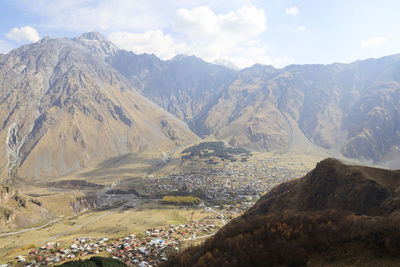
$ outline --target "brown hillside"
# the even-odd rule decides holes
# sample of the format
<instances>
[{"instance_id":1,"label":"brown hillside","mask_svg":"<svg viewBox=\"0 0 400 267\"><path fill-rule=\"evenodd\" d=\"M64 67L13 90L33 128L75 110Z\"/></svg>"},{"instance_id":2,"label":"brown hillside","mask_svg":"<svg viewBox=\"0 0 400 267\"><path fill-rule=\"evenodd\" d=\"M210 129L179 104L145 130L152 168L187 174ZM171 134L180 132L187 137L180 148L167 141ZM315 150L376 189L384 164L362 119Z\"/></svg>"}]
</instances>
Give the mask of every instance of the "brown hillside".
<instances>
[{"instance_id":1,"label":"brown hillside","mask_svg":"<svg viewBox=\"0 0 400 267\"><path fill-rule=\"evenodd\" d=\"M398 213L400 206L398 196L400 181L400 172L359 166L351 166L334 159L327 159L317 164L315 169L302 178L281 184L261 199L248 211L242 216L225 225L217 234L200 246L189 248L182 253L172 256L164 266L329 266L399 266L400 238L400 218Z\"/></svg>"},{"instance_id":2,"label":"brown hillside","mask_svg":"<svg viewBox=\"0 0 400 267\"><path fill-rule=\"evenodd\" d=\"M331 209L347 210L362 215L380 215L392 213L400 210L399 187L400 189L400 171L395 171L359 166L346 165L335 159L327 159L317 164L315 169L302 178L290 181L282 184L276 187L263 197L247 212L246 216L252 214L265 214L271 212L279 212L284 210L309 211Z\"/></svg>"},{"instance_id":3,"label":"brown hillside","mask_svg":"<svg viewBox=\"0 0 400 267\"><path fill-rule=\"evenodd\" d=\"M400 220L399 216L381 217L356 216L344 211L324 210L326 211L302 212L288 212L277 214L255 215L247 218L243 217L234 220L221 229L216 235L210 238L201 246L189 248L180 254L172 256L164 266L180 266L184 267L207 266L340 266L399 266L400 262L399 254L400 250L400 233L399 224Z\"/></svg>"}]
</instances>

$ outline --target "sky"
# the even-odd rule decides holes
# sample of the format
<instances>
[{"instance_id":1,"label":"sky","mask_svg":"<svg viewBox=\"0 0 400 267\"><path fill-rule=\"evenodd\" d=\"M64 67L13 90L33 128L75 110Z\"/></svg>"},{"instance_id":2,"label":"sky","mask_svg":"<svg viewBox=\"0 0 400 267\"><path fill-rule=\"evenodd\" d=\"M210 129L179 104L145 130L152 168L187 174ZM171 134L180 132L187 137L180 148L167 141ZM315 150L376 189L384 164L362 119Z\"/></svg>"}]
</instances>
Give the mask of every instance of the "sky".
<instances>
[{"instance_id":1,"label":"sky","mask_svg":"<svg viewBox=\"0 0 400 267\"><path fill-rule=\"evenodd\" d=\"M163 59L169 59L178 54L194 55L210 62L217 60L227 60L242 68L250 66L256 63L281 67L291 64L328 64L336 62L347 63L362 59L377 57L400 53L400 0L373 0L337 0L333 1L321 0L149 0L0 0L0 53L5 53L24 44L35 42L46 36L53 38L68 37L76 37L85 32L98 31L120 48L138 53L152 53Z\"/></svg>"}]
</instances>

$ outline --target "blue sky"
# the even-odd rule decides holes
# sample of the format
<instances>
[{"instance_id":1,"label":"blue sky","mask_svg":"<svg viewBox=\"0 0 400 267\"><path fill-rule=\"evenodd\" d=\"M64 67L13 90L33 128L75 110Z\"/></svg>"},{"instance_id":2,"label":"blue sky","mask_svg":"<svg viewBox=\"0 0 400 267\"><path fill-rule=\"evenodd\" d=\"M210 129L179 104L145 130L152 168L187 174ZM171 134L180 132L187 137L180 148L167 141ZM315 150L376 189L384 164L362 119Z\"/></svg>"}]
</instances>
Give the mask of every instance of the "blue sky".
<instances>
[{"instance_id":1,"label":"blue sky","mask_svg":"<svg viewBox=\"0 0 400 267\"><path fill-rule=\"evenodd\" d=\"M90 0L0 0L0 53L6 53L12 49L46 36L54 37L74 37L88 31L97 31L101 33L121 48L140 53L153 53L166 60L177 54L196 55L208 61L219 59L226 59L241 67L249 66L255 63L268 64L280 67L289 64L300 64L345 62L400 53L400 1L377 1L366 0L362 1L280 0L263 1L249 0L168 0L102 0L98 1Z\"/></svg>"}]
</instances>

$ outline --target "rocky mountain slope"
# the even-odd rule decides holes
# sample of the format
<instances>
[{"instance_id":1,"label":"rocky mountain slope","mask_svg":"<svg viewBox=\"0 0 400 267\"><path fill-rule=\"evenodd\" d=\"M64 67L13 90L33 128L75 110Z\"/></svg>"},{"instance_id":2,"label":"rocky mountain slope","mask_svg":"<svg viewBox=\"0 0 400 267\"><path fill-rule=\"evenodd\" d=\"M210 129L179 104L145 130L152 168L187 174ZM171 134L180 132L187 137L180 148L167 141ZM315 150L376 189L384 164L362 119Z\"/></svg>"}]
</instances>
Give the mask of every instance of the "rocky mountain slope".
<instances>
[{"instance_id":1,"label":"rocky mountain slope","mask_svg":"<svg viewBox=\"0 0 400 267\"><path fill-rule=\"evenodd\" d=\"M400 155L400 110L397 104L400 100L400 55L360 61L349 64L309 65L291 65L279 70L270 66L257 65L238 71L207 63L195 57L178 56L168 61L162 61L153 55L137 55L131 52L120 51L106 60L141 90L144 95L188 123L191 128L197 135L205 137L211 135L227 141L234 146L241 146L260 151L287 151L291 149L303 150L311 145L326 150L333 155L361 160L370 163L382 164L393 167L400 166L397 159Z\"/></svg>"},{"instance_id":2,"label":"rocky mountain slope","mask_svg":"<svg viewBox=\"0 0 400 267\"><path fill-rule=\"evenodd\" d=\"M400 185L400 172L359 166L346 165L334 159L327 159L317 164L315 169L302 178L279 185L262 198L242 216L231 221L212 237L199 246L189 248L185 251L172 257L164 266L360 266L397 266L400 261L399 255L400 249L400 232L398 228L400 207L399 193Z\"/></svg>"},{"instance_id":3,"label":"rocky mountain slope","mask_svg":"<svg viewBox=\"0 0 400 267\"><path fill-rule=\"evenodd\" d=\"M196 118L209 109L216 102L224 88L233 81L238 72L225 67L208 63L199 58L192 56L179 55L170 60L162 61L155 56L146 54L138 55L120 49L116 54L107 58L108 63L126 77L140 91L147 97L181 119L189 123L192 129L197 129Z\"/></svg>"},{"instance_id":4,"label":"rocky mountain slope","mask_svg":"<svg viewBox=\"0 0 400 267\"><path fill-rule=\"evenodd\" d=\"M290 66L280 69L258 65L241 71L238 77L222 94L217 103L208 110L206 115L196 122L202 133L214 134L218 138L225 139L232 145L243 146L263 151L279 150L288 150L296 138L306 139L305 146L315 145L328 151L334 155L357 159L362 161L388 165L394 167L399 166L398 159L400 155L400 109L397 104L400 100L400 87L399 78L400 56L392 56L375 60L368 60L347 64Z\"/></svg>"},{"instance_id":5,"label":"rocky mountain slope","mask_svg":"<svg viewBox=\"0 0 400 267\"><path fill-rule=\"evenodd\" d=\"M0 139L4 141L0 143L0 173L3 178L15 175L27 179L35 179L60 176L98 163L112 157L128 153L141 153L146 152L162 154L197 140L197 136L191 132L187 125L137 92L131 83L104 61L105 57L115 54L118 49L97 33L88 33L74 39L43 39L37 43L21 47L0 58Z\"/></svg>"}]
</instances>

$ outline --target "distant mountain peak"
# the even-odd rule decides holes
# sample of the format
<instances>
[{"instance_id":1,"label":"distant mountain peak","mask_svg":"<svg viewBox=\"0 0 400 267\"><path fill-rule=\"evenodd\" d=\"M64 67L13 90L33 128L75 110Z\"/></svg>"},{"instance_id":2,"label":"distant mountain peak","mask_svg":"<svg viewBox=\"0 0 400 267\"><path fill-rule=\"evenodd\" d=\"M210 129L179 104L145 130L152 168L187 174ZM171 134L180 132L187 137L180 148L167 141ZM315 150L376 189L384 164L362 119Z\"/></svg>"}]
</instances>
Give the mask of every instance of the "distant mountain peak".
<instances>
[{"instance_id":1,"label":"distant mountain peak","mask_svg":"<svg viewBox=\"0 0 400 267\"><path fill-rule=\"evenodd\" d=\"M87 47L93 53L91 54L95 54L103 59L115 54L115 53L120 49L107 39L101 34L97 32L86 32L88 33L83 33L80 37L72 39Z\"/></svg>"},{"instance_id":2,"label":"distant mountain peak","mask_svg":"<svg viewBox=\"0 0 400 267\"><path fill-rule=\"evenodd\" d=\"M223 58L219 58L219 59L213 61L212 63L218 65L222 66L235 70L240 70L240 68L232 62L228 60Z\"/></svg>"},{"instance_id":3,"label":"distant mountain peak","mask_svg":"<svg viewBox=\"0 0 400 267\"><path fill-rule=\"evenodd\" d=\"M204 62L204 60L194 55L187 55L183 54L179 54L173 57L173 58L169 60L170 62L179 61L187 60L198 61Z\"/></svg>"},{"instance_id":4,"label":"distant mountain peak","mask_svg":"<svg viewBox=\"0 0 400 267\"><path fill-rule=\"evenodd\" d=\"M47 41L51 39L49 36L47 36L43 37L40 41L40 42Z\"/></svg>"},{"instance_id":5,"label":"distant mountain peak","mask_svg":"<svg viewBox=\"0 0 400 267\"><path fill-rule=\"evenodd\" d=\"M270 65L266 65L258 63L255 64L248 68L251 69L256 69L260 70L273 71L277 70L274 66Z\"/></svg>"},{"instance_id":6,"label":"distant mountain peak","mask_svg":"<svg viewBox=\"0 0 400 267\"><path fill-rule=\"evenodd\" d=\"M90 40L104 41L108 42L108 41L103 35L98 32L86 32L88 33L84 33L77 39Z\"/></svg>"}]
</instances>

